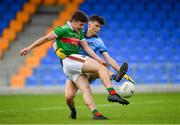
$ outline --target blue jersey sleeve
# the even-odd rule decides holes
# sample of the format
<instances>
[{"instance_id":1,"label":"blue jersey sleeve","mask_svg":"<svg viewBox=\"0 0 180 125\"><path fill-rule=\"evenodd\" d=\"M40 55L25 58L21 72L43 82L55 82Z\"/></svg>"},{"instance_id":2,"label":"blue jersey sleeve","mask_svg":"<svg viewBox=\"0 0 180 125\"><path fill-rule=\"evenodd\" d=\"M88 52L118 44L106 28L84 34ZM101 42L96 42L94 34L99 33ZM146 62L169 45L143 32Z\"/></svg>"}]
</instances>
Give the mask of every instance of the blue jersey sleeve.
<instances>
[{"instance_id":1,"label":"blue jersey sleeve","mask_svg":"<svg viewBox=\"0 0 180 125\"><path fill-rule=\"evenodd\" d=\"M101 55L103 52L107 52L106 46L105 45L101 38L99 38L99 43L98 50Z\"/></svg>"}]
</instances>

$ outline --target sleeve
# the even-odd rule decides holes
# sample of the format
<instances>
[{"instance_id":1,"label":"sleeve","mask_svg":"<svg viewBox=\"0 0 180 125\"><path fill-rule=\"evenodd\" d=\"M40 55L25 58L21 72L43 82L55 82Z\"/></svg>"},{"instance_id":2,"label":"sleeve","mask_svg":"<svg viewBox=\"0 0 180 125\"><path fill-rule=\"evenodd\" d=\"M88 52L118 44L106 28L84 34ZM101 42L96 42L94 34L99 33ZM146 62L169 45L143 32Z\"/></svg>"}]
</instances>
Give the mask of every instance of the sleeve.
<instances>
[{"instance_id":1,"label":"sleeve","mask_svg":"<svg viewBox=\"0 0 180 125\"><path fill-rule=\"evenodd\" d=\"M107 52L107 50L105 45L103 41L102 40L101 38L100 40L98 50L101 55L103 52Z\"/></svg>"},{"instance_id":2,"label":"sleeve","mask_svg":"<svg viewBox=\"0 0 180 125\"><path fill-rule=\"evenodd\" d=\"M62 38L64 35L66 31L64 28L60 27L56 27L53 31L58 38Z\"/></svg>"},{"instance_id":3,"label":"sleeve","mask_svg":"<svg viewBox=\"0 0 180 125\"><path fill-rule=\"evenodd\" d=\"M85 41L84 32L82 30L81 33L80 39L81 41Z\"/></svg>"}]
</instances>

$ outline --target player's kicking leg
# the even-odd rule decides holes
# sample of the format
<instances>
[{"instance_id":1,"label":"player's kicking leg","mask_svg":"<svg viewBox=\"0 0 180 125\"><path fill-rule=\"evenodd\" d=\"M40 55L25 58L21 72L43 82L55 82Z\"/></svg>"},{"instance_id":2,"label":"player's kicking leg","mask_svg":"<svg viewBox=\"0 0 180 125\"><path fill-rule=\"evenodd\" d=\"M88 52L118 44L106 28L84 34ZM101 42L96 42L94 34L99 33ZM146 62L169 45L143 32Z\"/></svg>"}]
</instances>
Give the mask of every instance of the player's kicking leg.
<instances>
[{"instance_id":1,"label":"player's kicking leg","mask_svg":"<svg viewBox=\"0 0 180 125\"><path fill-rule=\"evenodd\" d=\"M109 95L107 99L108 100L112 102L117 102L123 105L125 104L126 105L130 103L126 100L122 98L118 95L113 87L109 76L108 71L106 67L99 63L95 60L91 58L87 58L85 62L84 63L82 70L85 73L93 72L97 72L104 86L105 86L109 93Z\"/></svg>"},{"instance_id":2,"label":"player's kicking leg","mask_svg":"<svg viewBox=\"0 0 180 125\"><path fill-rule=\"evenodd\" d=\"M76 119L77 117L77 113L74 102L74 98L76 94L78 89L74 82L68 79L66 80L65 95L66 102L68 106L71 111L71 113L69 117L72 119Z\"/></svg>"}]
</instances>

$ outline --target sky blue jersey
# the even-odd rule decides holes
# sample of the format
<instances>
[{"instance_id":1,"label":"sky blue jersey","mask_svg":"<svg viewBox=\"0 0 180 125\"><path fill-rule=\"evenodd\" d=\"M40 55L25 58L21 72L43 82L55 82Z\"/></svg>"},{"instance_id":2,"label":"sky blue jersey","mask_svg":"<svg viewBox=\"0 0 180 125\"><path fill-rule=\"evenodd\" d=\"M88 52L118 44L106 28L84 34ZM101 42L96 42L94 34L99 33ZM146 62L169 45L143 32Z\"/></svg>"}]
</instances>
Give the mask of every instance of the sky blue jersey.
<instances>
[{"instance_id":1,"label":"sky blue jersey","mask_svg":"<svg viewBox=\"0 0 180 125\"><path fill-rule=\"evenodd\" d=\"M102 54L103 52L107 52L106 46L105 45L101 38L98 36L89 37L85 36L85 41L87 41L87 42L89 46L89 47L93 49L95 53L99 53ZM85 55L89 55L83 50L82 46L80 49L80 53L78 54ZM86 34L85 32L84 34Z\"/></svg>"}]
</instances>

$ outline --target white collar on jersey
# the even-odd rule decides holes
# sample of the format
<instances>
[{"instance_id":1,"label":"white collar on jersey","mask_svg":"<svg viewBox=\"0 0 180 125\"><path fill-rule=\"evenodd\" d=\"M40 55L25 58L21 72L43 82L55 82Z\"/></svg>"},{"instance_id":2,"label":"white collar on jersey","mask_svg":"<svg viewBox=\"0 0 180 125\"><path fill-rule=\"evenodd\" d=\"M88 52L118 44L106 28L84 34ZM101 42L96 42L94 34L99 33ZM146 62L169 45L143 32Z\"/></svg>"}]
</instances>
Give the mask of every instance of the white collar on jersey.
<instances>
[{"instance_id":1,"label":"white collar on jersey","mask_svg":"<svg viewBox=\"0 0 180 125\"><path fill-rule=\"evenodd\" d=\"M71 25L70 21L67 21L68 26L73 30L72 26Z\"/></svg>"}]
</instances>

